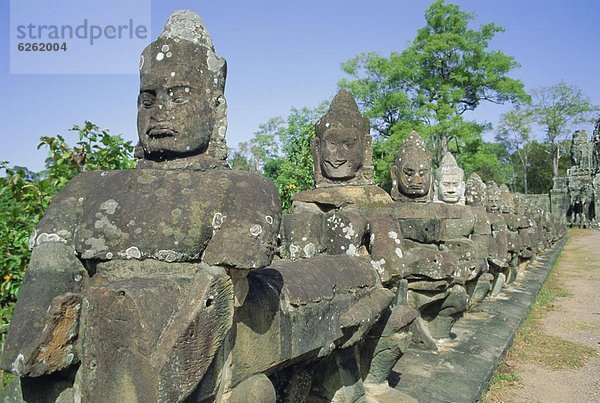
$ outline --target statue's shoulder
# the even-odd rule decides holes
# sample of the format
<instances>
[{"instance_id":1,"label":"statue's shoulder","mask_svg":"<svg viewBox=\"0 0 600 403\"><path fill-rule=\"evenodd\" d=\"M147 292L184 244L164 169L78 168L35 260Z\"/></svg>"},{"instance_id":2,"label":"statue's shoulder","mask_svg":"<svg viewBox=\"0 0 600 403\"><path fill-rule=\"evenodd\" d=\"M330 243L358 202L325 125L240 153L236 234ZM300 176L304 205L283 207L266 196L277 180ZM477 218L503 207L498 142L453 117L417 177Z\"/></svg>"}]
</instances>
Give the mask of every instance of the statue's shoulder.
<instances>
[{"instance_id":1,"label":"statue's shoulder","mask_svg":"<svg viewBox=\"0 0 600 403\"><path fill-rule=\"evenodd\" d=\"M393 207L393 210L396 217L400 219L411 219L430 220L434 219L438 220L445 219L462 219L468 210L466 206L461 206L435 202L420 203L412 202L396 202Z\"/></svg>"},{"instance_id":2,"label":"statue's shoulder","mask_svg":"<svg viewBox=\"0 0 600 403\"><path fill-rule=\"evenodd\" d=\"M311 203L319 205L330 206L338 209L343 208L371 208L388 207L393 205L393 201L387 192L375 185L367 186L340 186L319 188L300 192L293 196L293 201L303 203Z\"/></svg>"},{"instance_id":3,"label":"statue's shoulder","mask_svg":"<svg viewBox=\"0 0 600 403\"><path fill-rule=\"evenodd\" d=\"M33 239L34 245L40 242L59 241L73 246L84 259L152 258L169 261L187 261L197 259L206 251L205 259L214 265L221 264L244 268L261 267L269 263L272 256L281 218L281 208L277 189L271 181L255 174L218 169L207 171L147 169L88 172L73 179L57 197L41 222ZM239 248L238 254L223 245ZM263 251L256 258L257 251Z\"/></svg>"},{"instance_id":4,"label":"statue's shoulder","mask_svg":"<svg viewBox=\"0 0 600 403\"><path fill-rule=\"evenodd\" d=\"M80 220L84 205L96 183L100 181L100 178L106 175L106 171L90 171L81 173L75 177L57 194L49 205L44 215L38 224L34 233L30 239L30 247L32 247L48 241L59 241L68 244L72 244L77 225Z\"/></svg>"}]
</instances>

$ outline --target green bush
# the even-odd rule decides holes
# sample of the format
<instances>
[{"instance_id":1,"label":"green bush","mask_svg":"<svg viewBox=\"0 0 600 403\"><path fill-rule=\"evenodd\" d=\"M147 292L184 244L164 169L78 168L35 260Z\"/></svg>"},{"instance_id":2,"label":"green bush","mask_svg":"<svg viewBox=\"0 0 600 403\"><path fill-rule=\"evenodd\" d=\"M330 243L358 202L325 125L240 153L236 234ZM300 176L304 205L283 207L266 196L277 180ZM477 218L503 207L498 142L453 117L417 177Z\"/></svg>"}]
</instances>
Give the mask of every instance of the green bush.
<instances>
[{"instance_id":1,"label":"green bush","mask_svg":"<svg viewBox=\"0 0 600 403\"><path fill-rule=\"evenodd\" d=\"M133 153L133 145L119 136L110 135L108 130L100 128L94 124L86 121L83 127L75 126L71 129L78 132L79 140L75 146L68 145L60 134L54 137L43 136L37 148L48 147L46 169L39 173L35 173L23 167L10 167L6 161L0 162L0 171L4 171L4 176L0 178L0 315L2 325L0 329L0 345L4 342L21 283L30 257L29 238L55 194L80 172L95 169L107 170L132 168L134 164Z\"/></svg>"}]
</instances>

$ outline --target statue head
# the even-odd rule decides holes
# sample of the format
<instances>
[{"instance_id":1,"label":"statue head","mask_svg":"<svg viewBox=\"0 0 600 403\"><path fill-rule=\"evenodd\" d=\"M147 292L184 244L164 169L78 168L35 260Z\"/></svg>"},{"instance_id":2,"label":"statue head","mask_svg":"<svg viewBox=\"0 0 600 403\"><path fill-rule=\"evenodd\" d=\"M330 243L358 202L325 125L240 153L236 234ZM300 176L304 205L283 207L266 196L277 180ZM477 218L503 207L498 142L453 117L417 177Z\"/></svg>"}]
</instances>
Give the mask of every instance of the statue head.
<instances>
[{"instance_id":1,"label":"statue head","mask_svg":"<svg viewBox=\"0 0 600 403\"><path fill-rule=\"evenodd\" d=\"M224 95L224 89L226 73L226 63L224 59L215 54L212 41L199 16L190 11L183 10L173 13L165 25L163 33L143 51L140 61L140 91L138 99L138 113L137 122L139 139L145 159L162 160L207 153L215 158L222 159L226 158L226 151L224 138L226 129L226 105Z\"/></svg>"},{"instance_id":2,"label":"statue head","mask_svg":"<svg viewBox=\"0 0 600 403\"><path fill-rule=\"evenodd\" d=\"M519 215L517 216L522 216L526 214L527 206L527 201L524 195L519 193L515 193L513 196L514 208L514 214Z\"/></svg>"},{"instance_id":3,"label":"statue head","mask_svg":"<svg viewBox=\"0 0 600 403\"><path fill-rule=\"evenodd\" d=\"M583 144L588 142L589 141L589 137L586 130L584 129L582 130L576 130L573 135L572 140L572 144L577 145Z\"/></svg>"},{"instance_id":4,"label":"statue head","mask_svg":"<svg viewBox=\"0 0 600 403\"><path fill-rule=\"evenodd\" d=\"M469 178L466 182L465 187L465 204L477 207L481 207L485 205L486 201L486 186L480 177L476 172L473 172Z\"/></svg>"},{"instance_id":5,"label":"statue head","mask_svg":"<svg viewBox=\"0 0 600 403\"><path fill-rule=\"evenodd\" d=\"M362 116L352 95L344 89L338 91L332 102L328 111L315 125L315 139L312 145L312 149L314 164L314 177L316 185L355 184L371 184L372 167L371 162L372 154L371 147L370 124L368 119Z\"/></svg>"},{"instance_id":6,"label":"statue head","mask_svg":"<svg viewBox=\"0 0 600 403\"><path fill-rule=\"evenodd\" d=\"M513 196L506 184L502 184L499 188L500 196L500 208L502 213L513 214L515 209L514 204Z\"/></svg>"},{"instance_id":7,"label":"statue head","mask_svg":"<svg viewBox=\"0 0 600 403\"><path fill-rule=\"evenodd\" d=\"M464 171L458 165L454 157L450 152L446 152L443 157L439 167L435 172L434 177L434 194L437 200L443 202L452 204L462 202L464 194L465 183L464 180Z\"/></svg>"},{"instance_id":8,"label":"statue head","mask_svg":"<svg viewBox=\"0 0 600 403\"><path fill-rule=\"evenodd\" d=\"M423 140L417 132L413 131L409 135L404 141L403 145L395 159L391 169L392 183L392 193L391 195L394 200L427 201L431 186L432 155L427 149Z\"/></svg>"},{"instance_id":9,"label":"statue head","mask_svg":"<svg viewBox=\"0 0 600 403\"><path fill-rule=\"evenodd\" d=\"M500 191L497 185L494 181L492 181L486 185L486 204L485 204L487 212L498 213L501 211L501 200Z\"/></svg>"}]
</instances>

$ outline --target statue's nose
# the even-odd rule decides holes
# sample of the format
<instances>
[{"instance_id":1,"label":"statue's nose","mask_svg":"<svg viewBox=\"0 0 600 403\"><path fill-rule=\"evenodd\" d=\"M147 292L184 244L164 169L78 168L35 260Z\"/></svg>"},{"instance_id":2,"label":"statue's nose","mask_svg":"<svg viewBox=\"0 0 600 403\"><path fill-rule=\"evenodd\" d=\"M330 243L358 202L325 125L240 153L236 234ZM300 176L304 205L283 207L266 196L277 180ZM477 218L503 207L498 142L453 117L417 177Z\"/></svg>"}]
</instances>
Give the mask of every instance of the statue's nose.
<instances>
[{"instance_id":1,"label":"statue's nose","mask_svg":"<svg viewBox=\"0 0 600 403\"><path fill-rule=\"evenodd\" d=\"M168 106L167 108L168 103L163 99L158 99L158 101L153 114L152 113L152 118L156 121L167 121L168 119Z\"/></svg>"}]
</instances>

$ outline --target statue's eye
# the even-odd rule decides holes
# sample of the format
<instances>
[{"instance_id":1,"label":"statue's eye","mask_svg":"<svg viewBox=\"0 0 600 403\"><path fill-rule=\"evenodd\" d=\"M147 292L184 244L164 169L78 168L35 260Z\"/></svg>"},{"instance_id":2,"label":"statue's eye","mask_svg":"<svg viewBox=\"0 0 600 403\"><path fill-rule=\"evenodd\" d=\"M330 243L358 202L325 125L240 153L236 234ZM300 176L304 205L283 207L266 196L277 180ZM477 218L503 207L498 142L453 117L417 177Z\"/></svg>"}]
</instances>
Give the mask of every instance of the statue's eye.
<instances>
[{"instance_id":1,"label":"statue's eye","mask_svg":"<svg viewBox=\"0 0 600 403\"><path fill-rule=\"evenodd\" d=\"M155 95L150 92L142 92L139 96L139 104L143 106L144 107L148 108L153 106L155 102Z\"/></svg>"},{"instance_id":2,"label":"statue's eye","mask_svg":"<svg viewBox=\"0 0 600 403\"><path fill-rule=\"evenodd\" d=\"M405 169L404 172L404 174L408 176L412 176L414 173L414 171L410 169Z\"/></svg>"},{"instance_id":3,"label":"statue's eye","mask_svg":"<svg viewBox=\"0 0 600 403\"><path fill-rule=\"evenodd\" d=\"M183 104L187 102L188 102L188 98L180 96L177 96L173 98L173 102L177 104Z\"/></svg>"}]
</instances>

